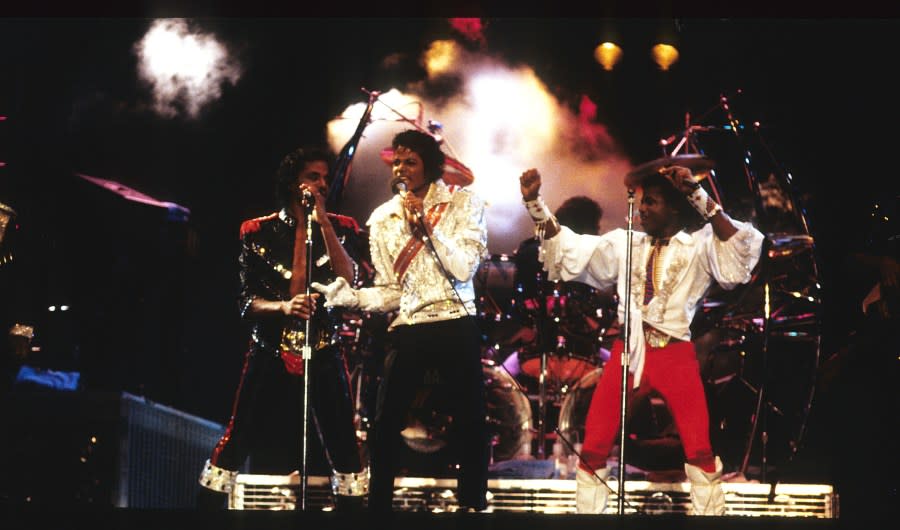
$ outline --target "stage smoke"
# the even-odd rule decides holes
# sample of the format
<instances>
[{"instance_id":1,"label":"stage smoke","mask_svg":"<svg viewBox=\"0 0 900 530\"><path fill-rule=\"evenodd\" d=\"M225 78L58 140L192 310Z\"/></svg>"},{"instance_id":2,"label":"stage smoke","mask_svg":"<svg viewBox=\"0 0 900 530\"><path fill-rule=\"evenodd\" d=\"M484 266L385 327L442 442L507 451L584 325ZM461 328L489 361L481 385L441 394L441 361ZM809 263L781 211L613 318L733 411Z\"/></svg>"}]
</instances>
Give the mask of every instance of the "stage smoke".
<instances>
[{"instance_id":1,"label":"stage smoke","mask_svg":"<svg viewBox=\"0 0 900 530\"><path fill-rule=\"evenodd\" d=\"M221 96L221 88L225 83L236 84L241 75L240 65L228 54L228 50L214 35L193 31L183 19L156 20L141 41L135 45L135 52L138 56L138 76L151 86L154 101L153 108L161 116L172 118L183 112L190 118L197 118L203 107Z\"/></svg>"},{"instance_id":2,"label":"stage smoke","mask_svg":"<svg viewBox=\"0 0 900 530\"><path fill-rule=\"evenodd\" d=\"M473 190L488 201L489 252L494 253L513 253L520 241L533 235L533 225L521 204L518 177L526 169L536 167L542 172L544 182L542 193L550 208L554 209L570 196L586 195L598 201L604 209L601 231L625 226L627 195L622 181L631 166L603 125L595 122L596 104L583 96L577 113L558 100L528 65L512 66L481 52L473 52L441 43L439 47L430 46L423 59L423 64L435 59L435 49L453 50L441 55L441 69L428 69L429 76L400 90L395 88L384 94L373 109L372 122L366 129L357 151L349 184L345 191L344 212L364 221L375 207L389 197L390 168L379 156L380 151L389 146L393 135L414 126L399 115L427 129L428 119L442 123L443 150L472 169L475 175ZM333 149L338 152L352 133L365 107L365 94L361 94L360 103L349 106L343 114L328 124L329 140ZM454 95L441 91L439 99L435 99L435 84L459 87ZM452 76L458 83L441 82Z\"/></svg>"}]
</instances>

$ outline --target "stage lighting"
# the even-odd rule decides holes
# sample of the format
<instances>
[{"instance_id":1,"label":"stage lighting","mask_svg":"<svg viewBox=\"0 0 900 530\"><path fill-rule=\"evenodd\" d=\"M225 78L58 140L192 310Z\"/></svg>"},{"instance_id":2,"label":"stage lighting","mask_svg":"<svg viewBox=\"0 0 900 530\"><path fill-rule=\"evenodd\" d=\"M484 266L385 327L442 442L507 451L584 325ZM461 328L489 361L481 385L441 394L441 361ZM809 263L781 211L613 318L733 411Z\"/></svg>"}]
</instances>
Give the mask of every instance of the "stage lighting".
<instances>
[{"instance_id":1,"label":"stage lighting","mask_svg":"<svg viewBox=\"0 0 900 530\"><path fill-rule=\"evenodd\" d=\"M658 44L654 45L651 51L654 60L661 70L666 71L679 59L679 51L673 45L662 43Z\"/></svg>"},{"instance_id":2,"label":"stage lighting","mask_svg":"<svg viewBox=\"0 0 900 530\"><path fill-rule=\"evenodd\" d=\"M620 61L623 53L621 48L619 46L612 42L607 41L600 44L595 48L594 56L598 63L602 65L605 70L611 71L616 64Z\"/></svg>"}]
</instances>

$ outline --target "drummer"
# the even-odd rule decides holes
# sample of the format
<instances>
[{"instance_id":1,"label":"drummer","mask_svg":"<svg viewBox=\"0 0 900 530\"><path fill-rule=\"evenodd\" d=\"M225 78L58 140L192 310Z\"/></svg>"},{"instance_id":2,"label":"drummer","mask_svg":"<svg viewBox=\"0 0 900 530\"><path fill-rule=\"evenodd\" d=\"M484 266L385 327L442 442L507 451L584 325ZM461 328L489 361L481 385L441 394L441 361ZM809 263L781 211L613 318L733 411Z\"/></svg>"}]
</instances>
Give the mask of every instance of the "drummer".
<instances>
[{"instance_id":1,"label":"drummer","mask_svg":"<svg viewBox=\"0 0 900 530\"><path fill-rule=\"evenodd\" d=\"M749 281L760 257L764 236L749 224L732 220L706 192L688 167L662 164L640 174L631 173L629 186L642 188L639 215L644 232L632 232L630 337L628 387L632 396L651 389L659 392L671 412L686 455L685 471L691 483L692 514L723 515L726 507L721 483L722 461L713 454L710 441L708 411L689 326L701 299L715 281L726 290ZM540 198L541 176L536 169L528 169L520 177L520 189L528 212L534 221L540 242L540 257L550 280L579 281L600 289L615 285L620 301L626 301L626 268L628 232L619 228L601 236L577 234L557 221ZM579 513L603 513L609 489L599 481L610 474L605 464L618 432L622 374L621 363L622 341L616 340L608 366L597 385L587 417L581 462L576 473L576 508ZM701 229L689 232L685 230L697 212L705 221ZM624 323L624 304L619 304L618 319Z\"/></svg>"},{"instance_id":2,"label":"drummer","mask_svg":"<svg viewBox=\"0 0 900 530\"><path fill-rule=\"evenodd\" d=\"M540 241L536 236L521 241L514 257L515 267L515 284L518 293L518 305L527 315L535 317L533 322L521 328L512 336L506 339L507 343L520 343L534 346L536 351L555 351L559 335L564 336L569 343L567 349L576 349L590 361L595 356L599 336L608 322L598 318L596 310L611 305L613 300L612 289L598 294L596 290L582 283L566 282L565 292L569 299L561 302L567 304L568 318L559 323L549 317L551 313L562 311L561 307L551 307L555 300L540 297L547 294L543 288L548 275L542 269L538 256ZM599 235L603 210L599 203L587 196L579 195L566 199L554 214L558 222L578 234ZM581 370L572 373L579 377L585 374ZM578 299L583 304L577 304L573 297Z\"/></svg>"},{"instance_id":3,"label":"drummer","mask_svg":"<svg viewBox=\"0 0 900 530\"><path fill-rule=\"evenodd\" d=\"M555 216L560 224L566 226L576 234L583 234L598 235L600 230L600 224L603 214L603 209L596 201L586 196L581 195L568 198L563 203L555 212ZM540 241L537 237L531 237L521 242L515 254L516 271L515 284L521 286L523 295L527 299L532 298L537 295L539 277L545 279L547 274L542 271L538 256Z\"/></svg>"}]
</instances>

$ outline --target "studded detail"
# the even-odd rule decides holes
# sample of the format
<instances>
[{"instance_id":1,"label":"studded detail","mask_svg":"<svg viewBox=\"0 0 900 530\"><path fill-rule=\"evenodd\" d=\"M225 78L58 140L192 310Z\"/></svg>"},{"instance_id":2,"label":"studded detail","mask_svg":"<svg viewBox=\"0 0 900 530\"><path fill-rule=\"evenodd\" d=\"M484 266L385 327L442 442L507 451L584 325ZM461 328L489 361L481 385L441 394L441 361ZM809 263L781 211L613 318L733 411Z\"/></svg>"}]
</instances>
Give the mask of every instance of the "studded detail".
<instances>
[{"instance_id":1,"label":"studded detail","mask_svg":"<svg viewBox=\"0 0 900 530\"><path fill-rule=\"evenodd\" d=\"M201 473L199 480L200 485L214 491L229 493L233 490L238 472L225 469L213 465L208 459Z\"/></svg>"}]
</instances>

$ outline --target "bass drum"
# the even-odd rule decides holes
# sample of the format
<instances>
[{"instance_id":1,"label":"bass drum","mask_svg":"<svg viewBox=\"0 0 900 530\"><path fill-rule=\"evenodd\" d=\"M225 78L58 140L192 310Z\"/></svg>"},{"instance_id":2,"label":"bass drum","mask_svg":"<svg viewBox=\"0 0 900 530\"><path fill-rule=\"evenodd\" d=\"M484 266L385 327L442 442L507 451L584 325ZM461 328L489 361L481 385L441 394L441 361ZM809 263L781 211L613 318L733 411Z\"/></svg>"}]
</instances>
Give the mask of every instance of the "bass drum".
<instances>
[{"instance_id":1,"label":"bass drum","mask_svg":"<svg viewBox=\"0 0 900 530\"><path fill-rule=\"evenodd\" d=\"M596 368L581 378L567 393L561 405L558 427L560 431L572 444L583 443L584 437L584 428L588 410L595 386L602 372L602 368Z\"/></svg>"},{"instance_id":2,"label":"bass drum","mask_svg":"<svg viewBox=\"0 0 900 530\"><path fill-rule=\"evenodd\" d=\"M489 360L482 360L482 369L485 383L487 423L492 442L493 461L509 460L521 455L530 454L532 435L531 406L528 399L511 376L500 366ZM452 420L447 396L436 386L423 386L417 394L407 420L407 427L401 433L405 443L413 452L428 454L439 452L447 446L449 439L448 433Z\"/></svg>"},{"instance_id":3,"label":"bass drum","mask_svg":"<svg viewBox=\"0 0 900 530\"><path fill-rule=\"evenodd\" d=\"M634 397L629 403L629 411L627 425L627 458L629 464L646 470L663 470L680 468L683 462L683 450L670 414L664 402L656 392L648 392ZM581 378L566 394L561 405L558 427L563 436L573 445L583 443L584 439L586 419L594 391L604 368L597 368ZM563 446L566 454L572 453L565 442Z\"/></svg>"}]
</instances>

